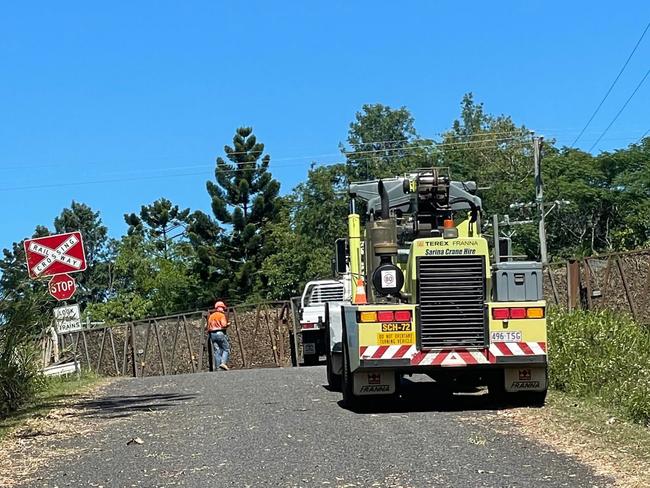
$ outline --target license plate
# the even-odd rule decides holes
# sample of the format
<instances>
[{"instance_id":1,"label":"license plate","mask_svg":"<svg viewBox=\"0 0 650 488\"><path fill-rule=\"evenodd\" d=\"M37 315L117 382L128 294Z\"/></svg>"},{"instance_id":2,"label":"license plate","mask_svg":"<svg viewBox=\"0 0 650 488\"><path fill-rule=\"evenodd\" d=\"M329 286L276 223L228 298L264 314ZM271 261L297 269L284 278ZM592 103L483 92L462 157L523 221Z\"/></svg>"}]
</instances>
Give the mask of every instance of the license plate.
<instances>
[{"instance_id":1,"label":"license plate","mask_svg":"<svg viewBox=\"0 0 650 488\"><path fill-rule=\"evenodd\" d=\"M387 332L412 332L412 323L382 323L382 332L386 333Z\"/></svg>"},{"instance_id":2,"label":"license plate","mask_svg":"<svg viewBox=\"0 0 650 488\"><path fill-rule=\"evenodd\" d=\"M491 342L522 342L522 331L492 331L490 338Z\"/></svg>"},{"instance_id":3,"label":"license plate","mask_svg":"<svg viewBox=\"0 0 650 488\"><path fill-rule=\"evenodd\" d=\"M303 353L306 354L312 355L316 353L316 348L314 343L304 343L303 346Z\"/></svg>"}]
</instances>

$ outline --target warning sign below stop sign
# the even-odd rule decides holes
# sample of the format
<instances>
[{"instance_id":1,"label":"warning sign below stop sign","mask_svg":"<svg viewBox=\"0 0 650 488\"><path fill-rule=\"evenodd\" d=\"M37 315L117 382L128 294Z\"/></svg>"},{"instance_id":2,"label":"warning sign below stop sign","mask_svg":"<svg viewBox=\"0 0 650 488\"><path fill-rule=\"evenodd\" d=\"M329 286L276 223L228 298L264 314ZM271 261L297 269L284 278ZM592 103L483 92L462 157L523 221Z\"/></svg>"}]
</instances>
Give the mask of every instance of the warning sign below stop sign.
<instances>
[{"instance_id":1,"label":"warning sign below stop sign","mask_svg":"<svg viewBox=\"0 0 650 488\"><path fill-rule=\"evenodd\" d=\"M62 274L54 276L49 282L48 289L50 294L56 299L60 301L70 299L74 294L76 290L76 284L75 279L67 274Z\"/></svg>"}]
</instances>

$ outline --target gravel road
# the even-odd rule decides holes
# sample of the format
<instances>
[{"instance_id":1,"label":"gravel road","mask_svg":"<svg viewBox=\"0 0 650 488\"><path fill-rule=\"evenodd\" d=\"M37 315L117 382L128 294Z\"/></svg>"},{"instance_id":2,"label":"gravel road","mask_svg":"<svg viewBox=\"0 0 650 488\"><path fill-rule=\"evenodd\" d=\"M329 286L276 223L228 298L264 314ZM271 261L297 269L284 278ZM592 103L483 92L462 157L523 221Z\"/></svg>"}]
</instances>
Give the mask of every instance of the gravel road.
<instances>
[{"instance_id":1,"label":"gravel road","mask_svg":"<svg viewBox=\"0 0 650 488\"><path fill-rule=\"evenodd\" d=\"M299 487L602 487L611 486L611 480L600 478L576 461L529 441L508 424L507 417L487 408L485 399L473 394L443 399L433 383L406 383L407 398L375 413L353 413L340 406L340 395L324 388L324 367L309 368L249 370L160 377L115 380L96 400L85 402L82 415L97 428L85 437L54 441L49 448L68 453L49 464L28 486L59 487L158 487L179 486L202 487ZM127 444L132 438L139 438L144 442Z\"/></svg>"}]
</instances>

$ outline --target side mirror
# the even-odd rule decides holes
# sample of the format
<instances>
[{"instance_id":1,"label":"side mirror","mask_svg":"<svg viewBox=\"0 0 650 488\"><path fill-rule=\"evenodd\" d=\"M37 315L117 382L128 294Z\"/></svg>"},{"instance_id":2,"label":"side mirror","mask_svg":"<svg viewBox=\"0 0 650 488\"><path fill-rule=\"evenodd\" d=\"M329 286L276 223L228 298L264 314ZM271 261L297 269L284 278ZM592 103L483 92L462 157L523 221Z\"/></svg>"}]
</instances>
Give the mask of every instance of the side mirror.
<instances>
[{"instance_id":1,"label":"side mirror","mask_svg":"<svg viewBox=\"0 0 650 488\"><path fill-rule=\"evenodd\" d=\"M347 239L341 238L336 240L335 266L336 273L343 274L347 272Z\"/></svg>"}]
</instances>

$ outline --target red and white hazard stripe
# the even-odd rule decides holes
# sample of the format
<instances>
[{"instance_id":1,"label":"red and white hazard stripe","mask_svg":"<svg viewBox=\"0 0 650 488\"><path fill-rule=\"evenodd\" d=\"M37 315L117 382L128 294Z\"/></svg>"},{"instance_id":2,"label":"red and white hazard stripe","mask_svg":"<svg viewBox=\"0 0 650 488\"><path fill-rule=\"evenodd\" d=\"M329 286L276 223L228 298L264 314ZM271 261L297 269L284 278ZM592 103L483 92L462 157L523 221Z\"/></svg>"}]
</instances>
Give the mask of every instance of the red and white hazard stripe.
<instances>
[{"instance_id":1,"label":"red and white hazard stripe","mask_svg":"<svg viewBox=\"0 0 650 488\"><path fill-rule=\"evenodd\" d=\"M519 356L542 355L546 354L546 342L495 342L490 345L490 354L496 357L507 356Z\"/></svg>"},{"instance_id":2,"label":"red and white hazard stripe","mask_svg":"<svg viewBox=\"0 0 650 488\"><path fill-rule=\"evenodd\" d=\"M448 367L464 366L468 365L485 364L491 363L485 350L475 350L457 349L454 350L419 352L411 359L411 365L428 365Z\"/></svg>"},{"instance_id":3,"label":"red and white hazard stripe","mask_svg":"<svg viewBox=\"0 0 650 488\"><path fill-rule=\"evenodd\" d=\"M409 359L411 365L418 366L430 365L434 366L451 367L496 363L498 357L512 356L546 355L546 342L521 342L513 343L499 342L490 344L489 349L475 350L460 349L436 351L418 351L415 345L371 346L360 346L360 359L365 360Z\"/></svg>"},{"instance_id":4,"label":"red and white hazard stripe","mask_svg":"<svg viewBox=\"0 0 650 488\"><path fill-rule=\"evenodd\" d=\"M360 359L409 359L417 352L416 345L392 345L390 346L360 346Z\"/></svg>"}]
</instances>

